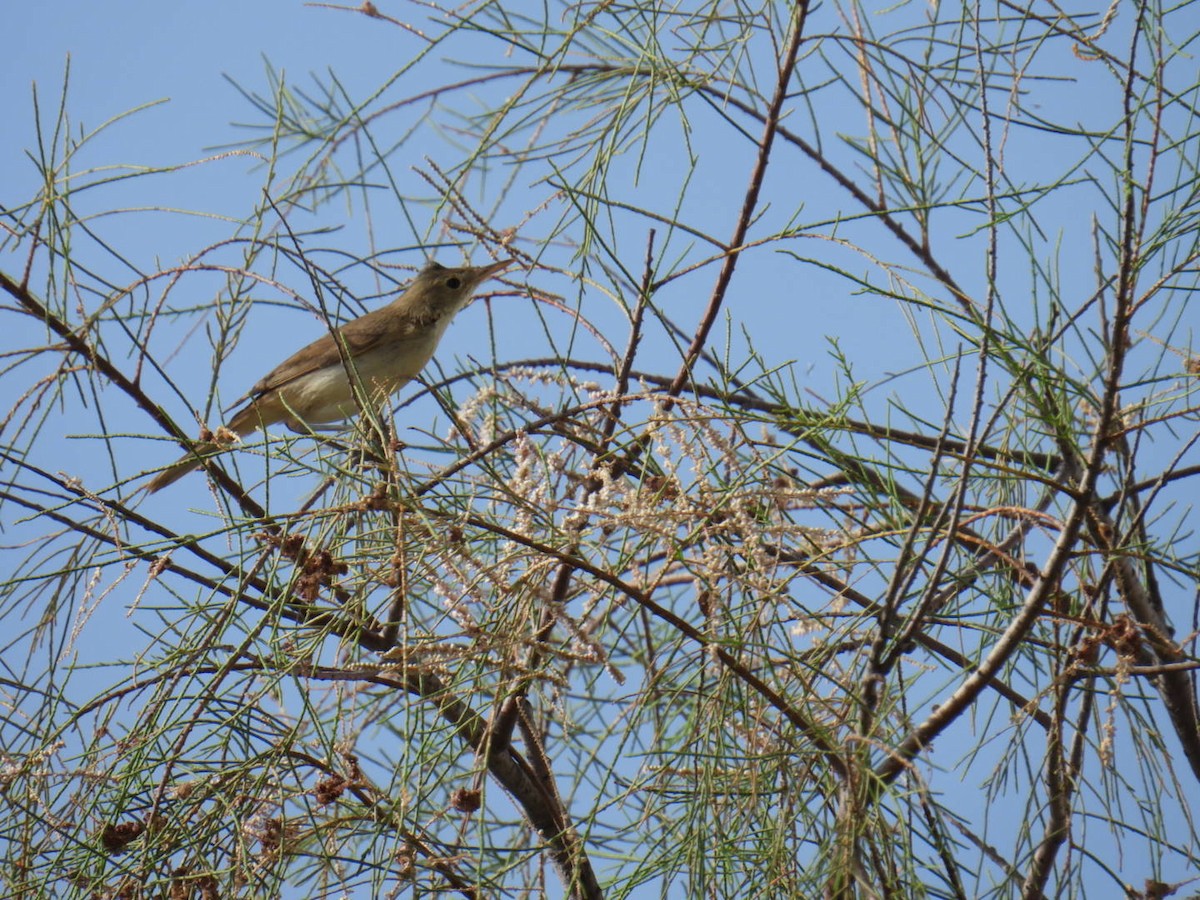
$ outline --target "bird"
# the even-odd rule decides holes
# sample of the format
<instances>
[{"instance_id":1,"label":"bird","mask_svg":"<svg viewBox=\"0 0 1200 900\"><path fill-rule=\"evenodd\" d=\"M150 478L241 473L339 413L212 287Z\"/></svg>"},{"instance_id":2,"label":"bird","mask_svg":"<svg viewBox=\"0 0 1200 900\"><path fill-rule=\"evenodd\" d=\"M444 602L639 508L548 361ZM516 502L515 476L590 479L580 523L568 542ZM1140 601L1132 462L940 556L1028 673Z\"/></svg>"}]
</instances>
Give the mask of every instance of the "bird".
<instances>
[{"instance_id":1,"label":"bird","mask_svg":"<svg viewBox=\"0 0 1200 900\"><path fill-rule=\"evenodd\" d=\"M505 259L484 266L446 267L431 260L394 301L348 322L297 351L265 375L251 388L225 428L240 437L281 422L294 431L304 432L313 426L341 421L359 412L354 384L361 385L363 395L371 404L387 399L418 374L431 359L444 332L456 314L469 303L477 287L512 264L515 259ZM147 482L146 493L156 493L202 465L203 458L221 449L223 444L207 439L196 443L188 453Z\"/></svg>"}]
</instances>

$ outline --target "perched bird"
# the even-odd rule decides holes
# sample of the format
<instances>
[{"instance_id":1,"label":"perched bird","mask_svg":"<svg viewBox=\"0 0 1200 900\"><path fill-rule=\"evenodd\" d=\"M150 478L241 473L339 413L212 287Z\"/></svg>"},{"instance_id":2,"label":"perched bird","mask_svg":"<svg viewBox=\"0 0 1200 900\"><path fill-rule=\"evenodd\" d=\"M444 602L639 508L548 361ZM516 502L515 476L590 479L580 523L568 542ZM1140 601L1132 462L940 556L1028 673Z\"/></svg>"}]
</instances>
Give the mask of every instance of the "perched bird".
<instances>
[{"instance_id":1,"label":"perched bird","mask_svg":"<svg viewBox=\"0 0 1200 900\"><path fill-rule=\"evenodd\" d=\"M257 382L226 427L240 437L279 422L298 432L310 426L343 420L359 411L353 384L361 384L362 394L371 404L386 399L419 373L429 361L452 318L469 302L477 286L515 261L509 258L489 265L448 268L431 260L396 301L348 322L296 352ZM150 494L162 489L201 465L201 458L222 448L214 441L201 441L181 459L155 476L145 487Z\"/></svg>"}]
</instances>

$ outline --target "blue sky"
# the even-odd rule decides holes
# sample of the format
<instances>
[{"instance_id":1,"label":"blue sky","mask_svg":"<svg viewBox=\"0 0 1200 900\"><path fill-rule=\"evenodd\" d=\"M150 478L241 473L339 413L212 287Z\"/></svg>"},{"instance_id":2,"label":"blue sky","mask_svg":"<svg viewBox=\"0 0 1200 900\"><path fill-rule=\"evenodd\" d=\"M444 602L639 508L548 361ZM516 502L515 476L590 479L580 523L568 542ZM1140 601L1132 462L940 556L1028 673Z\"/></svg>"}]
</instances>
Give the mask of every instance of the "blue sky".
<instances>
[{"instance_id":1,"label":"blue sky","mask_svg":"<svg viewBox=\"0 0 1200 900\"><path fill-rule=\"evenodd\" d=\"M247 155L222 155L252 133L236 123L262 123L231 82L254 92L269 92L268 67L296 89L317 93L333 72L348 96L361 100L426 47L419 37L362 15L279 0L261 2L12 4L5 14L10 46L0 63L0 172L5 173L2 203L32 195L37 172L24 155L34 136L31 86L36 83L43 122L52 122L68 59L71 73L67 105L75 129L86 133L137 107L150 107L108 127L82 154L79 166L196 166L99 187L78 197L78 211L126 208L121 215L92 220L95 232L144 270L170 266L223 235L259 201L265 164ZM727 338L736 356L748 335L766 368L789 364L801 395L832 399L846 382L830 349L836 340L862 382L875 386L863 404L882 419L894 413L887 400L896 394L938 423L942 408L924 361L961 347L952 331L899 304L858 294L817 265L797 268L796 254L865 273L873 264L840 242L861 239L897 265L897 274L928 286L915 260L862 222L828 223L861 212L814 167L781 150L763 196L803 196L805 221L825 224L774 251L748 255L727 320L719 322L711 347L721 354ZM716 111L699 113L687 124L696 167L690 182L678 139L682 126L669 124L614 176L623 198L669 211L678 196L689 221L720 235L745 187L752 141L728 135ZM413 171L455 141L452 133L420 143L391 173L373 172L380 185L393 176L403 188L351 196L289 220L295 227L332 230L302 238L315 258L333 267L341 254L374 247L395 265L419 265L426 255L419 242L444 240L427 208L396 199L428 192ZM500 360L563 354L604 361L601 342L572 328L569 314L532 303L516 288L489 304L475 304L452 326L437 357L449 371L462 359ZM121 450L115 460L99 452L102 443L84 427L80 436L43 449L37 463L99 487L165 463L179 454L175 443L134 437L158 431L141 411L116 405L107 424ZM243 336L219 371L219 405L230 404L267 368L321 331L317 319L281 292L260 286ZM1081 298L1093 287L1090 217L1098 206L1083 167L1058 201L1041 206L1039 262L1059 269L1064 293ZM1061 50L1053 63L1070 77L1037 84L1037 110L1049 117L1075 113L1080 124L1104 130L1117 111L1102 68ZM566 312L578 306L619 347L628 328L622 303L598 272L592 285L540 271L530 277L538 289L561 294ZM167 371L179 393L164 392L176 420L192 431L191 407L204 411L212 368L208 343L194 339L172 355ZM470 184L478 207L494 211L497 227L516 227L533 199L552 193L544 184L506 182L506 170L501 166ZM940 218L935 233L954 247L955 276L973 293L982 290L986 273L979 260L981 214L976 206ZM1015 191L1026 189L1049 154L1063 153L1033 129L1012 128L1002 135L1006 170ZM173 516L181 529L205 530L211 501L203 478L196 477L147 502L147 510ZM659 300L689 329L712 283L710 269L670 284ZM1025 293L1019 253L998 278L1005 307L1015 320L1035 327L1039 299ZM553 215L544 213L521 231L522 248L566 268L572 249L543 239L554 231ZM622 261L636 270L651 225L635 216L618 217L612 231ZM121 605L101 604L93 621L119 645L143 640ZM1200 312L1164 312L1160 337L1178 348L1189 348ZM659 252L687 260L704 255L703 243L659 228ZM363 298L388 287L377 273L360 266L342 273L352 293ZM190 301L202 308L224 287L223 278L198 276L186 284ZM951 766L972 747L969 734L939 742L933 764ZM430 404L404 416L400 430L418 438L438 413ZM660 334L652 336L662 372L673 373L679 354ZM276 274L287 289L304 294L304 275L282 264ZM108 255L97 263L119 285L135 276ZM108 656L111 645L94 639L79 646L81 658ZM26 388L10 377L0 384L3 409ZM1193 597L1182 591L1170 595L1182 628ZM797 101L786 122L804 134L808 110ZM31 323L29 334L3 337L0 347L25 346L39 334ZM788 215L796 205L769 202L765 222ZM857 110L823 110L852 131ZM170 336L182 340L200 319L171 323ZM367 233L363 204L389 233ZM1137 350L1144 360L1170 351L1146 341ZM413 3L398 13L419 24L427 10ZM399 115L379 136L395 135L411 121ZM463 258L458 247L436 253L445 262ZM1014 807L1010 827L1020 827L1028 811ZM22 528L13 525L5 540L16 543ZM444 70L457 79L471 73L462 67ZM421 87L405 81L397 96ZM236 253L214 257L235 263Z\"/></svg>"}]
</instances>

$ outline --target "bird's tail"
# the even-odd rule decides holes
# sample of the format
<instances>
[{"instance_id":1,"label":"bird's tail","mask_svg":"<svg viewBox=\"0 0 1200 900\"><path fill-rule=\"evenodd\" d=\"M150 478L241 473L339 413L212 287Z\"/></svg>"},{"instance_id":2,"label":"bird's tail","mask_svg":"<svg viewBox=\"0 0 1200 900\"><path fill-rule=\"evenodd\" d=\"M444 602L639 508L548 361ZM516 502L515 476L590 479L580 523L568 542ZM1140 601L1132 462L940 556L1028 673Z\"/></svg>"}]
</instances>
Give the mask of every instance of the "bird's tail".
<instances>
[{"instance_id":1,"label":"bird's tail","mask_svg":"<svg viewBox=\"0 0 1200 900\"><path fill-rule=\"evenodd\" d=\"M201 466L201 457L207 456L221 449L221 445L208 441L196 443L193 450L165 469L148 482L146 489L147 493L154 493L174 483L189 473Z\"/></svg>"},{"instance_id":2,"label":"bird's tail","mask_svg":"<svg viewBox=\"0 0 1200 900\"><path fill-rule=\"evenodd\" d=\"M154 493L174 483L203 464L201 459L236 444L239 439L267 424L279 421L278 417L264 419L258 401L250 401L234 414L228 425L218 428L215 434L216 440L200 441L194 444L191 451L154 477L146 486L147 493Z\"/></svg>"}]
</instances>

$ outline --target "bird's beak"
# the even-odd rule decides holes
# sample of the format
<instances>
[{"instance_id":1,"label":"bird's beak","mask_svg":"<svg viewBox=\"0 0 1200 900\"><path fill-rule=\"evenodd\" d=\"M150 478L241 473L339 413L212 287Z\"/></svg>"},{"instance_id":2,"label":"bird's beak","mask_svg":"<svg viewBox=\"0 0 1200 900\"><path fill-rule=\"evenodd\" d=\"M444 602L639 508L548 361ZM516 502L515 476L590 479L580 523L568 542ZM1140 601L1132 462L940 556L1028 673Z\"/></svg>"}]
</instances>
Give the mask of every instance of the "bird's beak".
<instances>
[{"instance_id":1,"label":"bird's beak","mask_svg":"<svg viewBox=\"0 0 1200 900\"><path fill-rule=\"evenodd\" d=\"M502 271L512 264L516 262L515 258L509 258L484 266L478 268L478 278L480 283Z\"/></svg>"}]
</instances>

